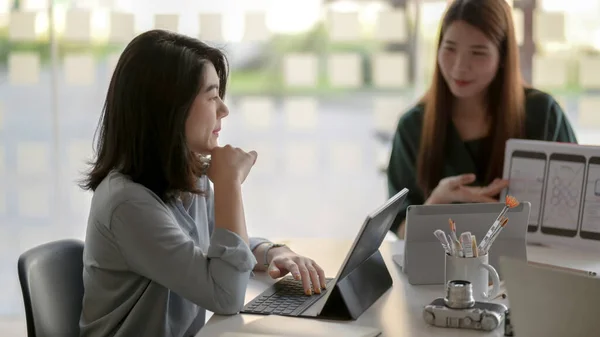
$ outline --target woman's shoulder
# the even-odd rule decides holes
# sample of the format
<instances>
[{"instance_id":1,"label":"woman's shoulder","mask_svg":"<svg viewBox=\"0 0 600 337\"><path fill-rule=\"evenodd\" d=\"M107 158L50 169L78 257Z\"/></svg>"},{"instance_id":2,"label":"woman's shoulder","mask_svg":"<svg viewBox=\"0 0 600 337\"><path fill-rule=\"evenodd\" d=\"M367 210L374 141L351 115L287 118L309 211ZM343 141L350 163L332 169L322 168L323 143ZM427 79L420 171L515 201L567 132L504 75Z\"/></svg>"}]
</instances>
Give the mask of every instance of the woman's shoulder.
<instances>
[{"instance_id":1,"label":"woman's shoulder","mask_svg":"<svg viewBox=\"0 0 600 337\"><path fill-rule=\"evenodd\" d=\"M577 142L576 138L569 120L568 116L560 105L552 95L536 89L527 89L526 94L526 104L525 127L526 137L530 139L547 140L566 142Z\"/></svg>"},{"instance_id":2,"label":"woman's shoulder","mask_svg":"<svg viewBox=\"0 0 600 337\"><path fill-rule=\"evenodd\" d=\"M559 103L555 99L551 94L534 88L525 88L525 112L528 118L532 118L536 119L541 118L548 118L550 113L554 113L555 109L552 108Z\"/></svg>"},{"instance_id":3,"label":"woman's shoulder","mask_svg":"<svg viewBox=\"0 0 600 337\"><path fill-rule=\"evenodd\" d=\"M106 176L96 189L93 194L91 206L91 213L99 217L108 219L117 207L124 205L131 204L135 204L139 207L145 207L152 208L165 206L162 200L152 191L141 184L135 182L128 176L114 170Z\"/></svg>"},{"instance_id":4,"label":"woman's shoulder","mask_svg":"<svg viewBox=\"0 0 600 337\"><path fill-rule=\"evenodd\" d=\"M401 115L399 119L397 128L397 132L404 132L408 131L415 132L415 131L420 132L423 121L423 117L425 112L425 108L424 103L418 103L410 108Z\"/></svg>"}]
</instances>

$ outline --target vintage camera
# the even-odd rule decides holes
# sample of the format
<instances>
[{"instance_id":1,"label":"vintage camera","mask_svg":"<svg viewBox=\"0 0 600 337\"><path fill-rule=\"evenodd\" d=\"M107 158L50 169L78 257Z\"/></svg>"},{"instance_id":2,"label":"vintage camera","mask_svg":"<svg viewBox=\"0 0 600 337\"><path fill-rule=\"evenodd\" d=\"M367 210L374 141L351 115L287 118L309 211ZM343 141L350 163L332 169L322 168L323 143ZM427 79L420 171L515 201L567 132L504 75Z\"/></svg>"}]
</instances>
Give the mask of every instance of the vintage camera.
<instances>
[{"instance_id":1,"label":"vintage camera","mask_svg":"<svg viewBox=\"0 0 600 337\"><path fill-rule=\"evenodd\" d=\"M510 310L506 310L505 314L504 327L504 336L514 336L514 332L512 324L510 318Z\"/></svg>"},{"instance_id":2,"label":"vintage camera","mask_svg":"<svg viewBox=\"0 0 600 337\"><path fill-rule=\"evenodd\" d=\"M438 298L424 307L423 316L424 320L429 324L433 326L491 331L497 328L503 321L507 307L501 304L482 302L478 302L474 300L471 282L459 280L453 280L448 282L446 289L446 296L443 298Z\"/></svg>"}]
</instances>

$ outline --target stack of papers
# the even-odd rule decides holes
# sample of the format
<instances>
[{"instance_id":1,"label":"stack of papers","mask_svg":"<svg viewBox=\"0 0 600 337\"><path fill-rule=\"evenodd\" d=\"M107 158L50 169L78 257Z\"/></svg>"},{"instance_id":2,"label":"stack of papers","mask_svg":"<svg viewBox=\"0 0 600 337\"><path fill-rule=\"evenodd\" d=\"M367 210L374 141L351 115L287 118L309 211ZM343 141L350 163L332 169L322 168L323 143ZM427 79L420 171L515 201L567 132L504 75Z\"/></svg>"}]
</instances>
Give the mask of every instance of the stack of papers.
<instances>
[{"instance_id":1,"label":"stack of papers","mask_svg":"<svg viewBox=\"0 0 600 337\"><path fill-rule=\"evenodd\" d=\"M380 330L373 328L348 324L332 323L314 319L302 318L296 318L272 315L251 322L244 325L238 332L228 332L220 335L220 337L263 337L267 336L272 337L326 337L333 336L356 337L375 337L380 335Z\"/></svg>"}]
</instances>

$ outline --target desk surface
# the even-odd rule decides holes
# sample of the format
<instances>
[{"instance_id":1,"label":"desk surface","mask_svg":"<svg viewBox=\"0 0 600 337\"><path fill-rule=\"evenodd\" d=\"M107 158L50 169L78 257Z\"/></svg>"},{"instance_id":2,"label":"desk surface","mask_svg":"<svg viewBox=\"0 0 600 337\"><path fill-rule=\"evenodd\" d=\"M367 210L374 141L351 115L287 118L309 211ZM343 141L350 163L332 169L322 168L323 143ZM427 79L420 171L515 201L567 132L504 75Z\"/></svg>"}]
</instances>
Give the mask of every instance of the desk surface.
<instances>
[{"instance_id":1,"label":"desk surface","mask_svg":"<svg viewBox=\"0 0 600 337\"><path fill-rule=\"evenodd\" d=\"M380 249L394 282L393 287L384 294L356 321L350 321L345 324L378 327L382 332L382 336L419 336L423 337L434 336L503 336L503 326L490 333L483 333L479 331L439 328L427 325L422 318L422 308L435 298L443 296L443 285L412 285L408 283L406 276L392 259L392 255L403 252L403 241L390 242L386 240ZM298 239L286 241L295 252L309 256L317 261L324 269L327 276L335 276L343 261L347 252L351 245L352 241L337 241L329 239ZM595 271L600 274L600 261L589 254L562 249L537 246L528 246L528 260ZM241 325L262 317L261 316L242 314L244 315L226 316L213 315L196 337L213 337L218 336L225 332L237 331ZM263 273L256 273L255 277L250 280L246 295L246 304L270 285L276 282ZM498 302L508 305L506 299Z\"/></svg>"}]
</instances>

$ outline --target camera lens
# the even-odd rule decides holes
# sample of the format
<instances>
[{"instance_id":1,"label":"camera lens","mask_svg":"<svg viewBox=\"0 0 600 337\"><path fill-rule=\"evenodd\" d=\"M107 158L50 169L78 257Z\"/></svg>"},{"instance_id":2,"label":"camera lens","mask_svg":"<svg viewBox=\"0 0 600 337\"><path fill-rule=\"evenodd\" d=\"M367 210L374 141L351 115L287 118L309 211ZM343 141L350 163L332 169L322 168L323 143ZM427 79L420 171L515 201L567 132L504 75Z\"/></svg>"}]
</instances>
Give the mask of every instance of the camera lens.
<instances>
[{"instance_id":1,"label":"camera lens","mask_svg":"<svg viewBox=\"0 0 600 337\"><path fill-rule=\"evenodd\" d=\"M452 280L447 283L446 292L446 297L444 298L444 302L446 306L451 308L458 309L463 309L473 307L475 303L473 296L473 291L471 282L462 280Z\"/></svg>"}]
</instances>

